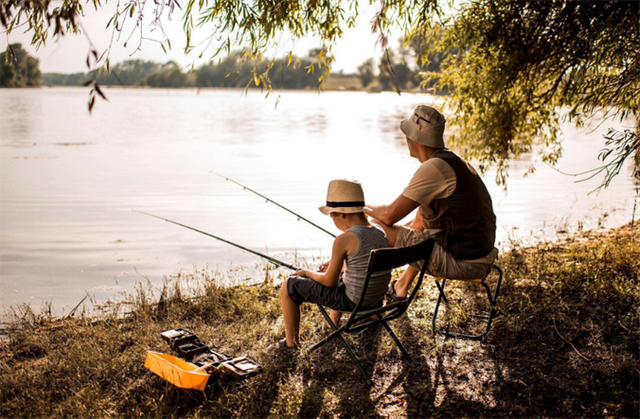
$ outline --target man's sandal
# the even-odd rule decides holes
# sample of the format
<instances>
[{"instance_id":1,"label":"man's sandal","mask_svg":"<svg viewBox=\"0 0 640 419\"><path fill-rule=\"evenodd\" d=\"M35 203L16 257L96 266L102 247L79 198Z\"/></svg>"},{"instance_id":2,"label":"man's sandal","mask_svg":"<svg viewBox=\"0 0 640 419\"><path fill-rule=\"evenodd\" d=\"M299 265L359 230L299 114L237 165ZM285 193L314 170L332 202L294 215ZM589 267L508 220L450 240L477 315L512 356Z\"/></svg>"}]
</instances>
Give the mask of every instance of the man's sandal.
<instances>
[{"instance_id":1,"label":"man's sandal","mask_svg":"<svg viewBox=\"0 0 640 419\"><path fill-rule=\"evenodd\" d=\"M402 301L406 300L407 297L399 297L396 292L395 288L395 284L399 281L397 280L393 280L389 285L389 287L386 293L386 294L391 300L398 301Z\"/></svg>"}]
</instances>

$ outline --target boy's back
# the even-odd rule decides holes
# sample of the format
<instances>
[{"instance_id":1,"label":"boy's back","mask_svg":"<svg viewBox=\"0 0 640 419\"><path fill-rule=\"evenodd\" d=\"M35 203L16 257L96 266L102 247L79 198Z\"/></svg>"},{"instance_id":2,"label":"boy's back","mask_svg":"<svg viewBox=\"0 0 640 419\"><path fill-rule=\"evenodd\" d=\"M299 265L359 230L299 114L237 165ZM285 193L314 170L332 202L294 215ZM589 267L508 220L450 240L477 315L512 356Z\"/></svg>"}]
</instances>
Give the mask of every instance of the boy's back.
<instances>
[{"instance_id":1,"label":"boy's back","mask_svg":"<svg viewBox=\"0 0 640 419\"><path fill-rule=\"evenodd\" d=\"M367 269L369 257L372 250L391 247L382 228L376 225L362 226L364 225L357 225L346 230L356 235L360 243L357 251L351 255L346 255L346 269L344 274L343 281L346 287L346 293L349 299L355 303L358 302L361 296ZM391 277L391 271L375 272L371 277L363 304L365 307L372 306L382 300L387 290Z\"/></svg>"}]
</instances>

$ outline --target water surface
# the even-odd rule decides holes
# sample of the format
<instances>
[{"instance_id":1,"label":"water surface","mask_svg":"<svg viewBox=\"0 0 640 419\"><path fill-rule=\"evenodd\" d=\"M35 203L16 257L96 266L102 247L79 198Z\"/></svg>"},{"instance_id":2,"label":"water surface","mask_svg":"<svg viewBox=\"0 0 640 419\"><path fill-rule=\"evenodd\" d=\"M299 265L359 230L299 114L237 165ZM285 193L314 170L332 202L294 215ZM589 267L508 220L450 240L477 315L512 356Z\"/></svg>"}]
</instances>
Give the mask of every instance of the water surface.
<instances>
[{"instance_id":1,"label":"water surface","mask_svg":"<svg viewBox=\"0 0 640 419\"><path fill-rule=\"evenodd\" d=\"M0 90L1 162L1 292L3 307L30 302L35 309L45 300L51 301L59 314L73 306L88 292L103 300L118 290L131 290L136 282L147 278L155 284L174 272L192 272L194 267L226 271L231 267L261 264L260 260L230 246L182 228L130 211L136 209L166 217L289 261L310 256L328 256L333 238L212 173L219 172L251 187L334 232L333 223L316 209L323 204L329 180L348 177L362 182L368 203L389 203L403 190L419 163L409 157L398 123L419 103L436 104L438 99L425 95L336 92L285 92L276 109L273 96L267 99L257 91L244 96L237 90L107 90L109 102L98 102L91 117L87 111L88 90L77 88ZM581 184L540 164L534 176L522 177L535 157L532 153L513 163L507 193L493 181L494 172L485 174L498 218L498 239L504 247L511 236L553 239L558 228L616 226L630 221L635 193L628 164L608 190L588 195L599 183L599 179ZM575 173L597 166L597 152L603 145L602 135L611 124L593 124L580 130L568 124L563 127L565 155L557 167ZM631 128L632 120L612 125Z\"/></svg>"}]
</instances>

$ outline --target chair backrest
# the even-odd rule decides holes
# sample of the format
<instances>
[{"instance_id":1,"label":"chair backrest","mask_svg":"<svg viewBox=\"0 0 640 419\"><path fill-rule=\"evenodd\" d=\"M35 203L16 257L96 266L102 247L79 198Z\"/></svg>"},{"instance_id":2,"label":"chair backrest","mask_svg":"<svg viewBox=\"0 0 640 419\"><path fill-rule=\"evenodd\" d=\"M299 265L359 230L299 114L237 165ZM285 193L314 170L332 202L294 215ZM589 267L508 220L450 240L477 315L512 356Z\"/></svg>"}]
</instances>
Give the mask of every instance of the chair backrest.
<instances>
[{"instance_id":1,"label":"chair backrest","mask_svg":"<svg viewBox=\"0 0 640 419\"><path fill-rule=\"evenodd\" d=\"M371 252L368 265L368 273L388 270L403 266L411 263L423 260L430 256L434 244L434 240L426 240L410 247L398 248L390 248L376 249Z\"/></svg>"},{"instance_id":2,"label":"chair backrest","mask_svg":"<svg viewBox=\"0 0 640 419\"><path fill-rule=\"evenodd\" d=\"M393 316L384 316L387 318L396 318L406 311L421 285L435 241L432 238L412 246L401 248L384 248L371 251L366 275L361 296L348 321L347 330L354 319L363 303L371 276L374 272L391 270L415 262L425 260L418 279L411 293L407 298L406 303L395 307Z\"/></svg>"}]
</instances>

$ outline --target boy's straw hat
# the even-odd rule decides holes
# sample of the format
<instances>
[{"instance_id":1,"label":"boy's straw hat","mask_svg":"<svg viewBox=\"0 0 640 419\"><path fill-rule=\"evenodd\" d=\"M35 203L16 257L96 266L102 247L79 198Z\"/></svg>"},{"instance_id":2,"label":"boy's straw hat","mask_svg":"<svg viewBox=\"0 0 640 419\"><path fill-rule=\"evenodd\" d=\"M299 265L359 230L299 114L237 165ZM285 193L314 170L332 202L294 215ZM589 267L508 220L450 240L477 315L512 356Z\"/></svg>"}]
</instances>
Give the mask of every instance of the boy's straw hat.
<instances>
[{"instance_id":1,"label":"boy's straw hat","mask_svg":"<svg viewBox=\"0 0 640 419\"><path fill-rule=\"evenodd\" d=\"M446 121L444 116L437 110L429 106L423 105L418 105L414 111L411 117L406 119L401 122L400 127L401 131L410 139L426 146L436 149L445 148L443 137L444 130Z\"/></svg>"},{"instance_id":2,"label":"boy's straw hat","mask_svg":"<svg viewBox=\"0 0 640 419\"><path fill-rule=\"evenodd\" d=\"M356 181L342 180L334 180L329 183L326 202L326 205L318 208L323 214L328 215L333 212L344 213L354 213L363 212L370 209L365 206L363 190L360 183Z\"/></svg>"}]
</instances>

